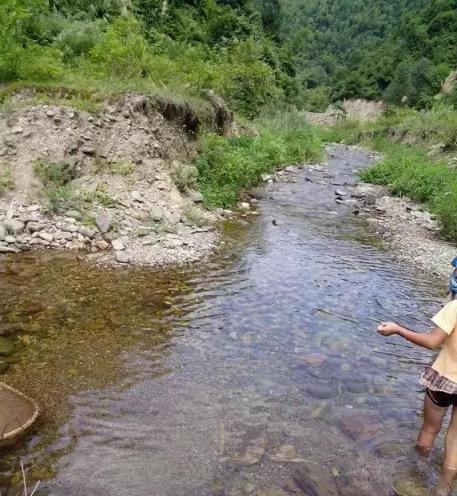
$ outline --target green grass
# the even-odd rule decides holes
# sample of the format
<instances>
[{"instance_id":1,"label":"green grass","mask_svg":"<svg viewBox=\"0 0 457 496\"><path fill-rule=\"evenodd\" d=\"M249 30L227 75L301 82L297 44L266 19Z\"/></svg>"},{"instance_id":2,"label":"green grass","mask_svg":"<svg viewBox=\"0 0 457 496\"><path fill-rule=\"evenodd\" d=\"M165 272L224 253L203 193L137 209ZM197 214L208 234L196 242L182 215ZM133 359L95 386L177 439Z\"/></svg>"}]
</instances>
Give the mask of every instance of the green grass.
<instances>
[{"instance_id":1,"label":"green grass","mask_svg":"<svg viewBox=\"0 0 457 496\"><path fill-rule=\"evenodd\" d=\"M426 204L427 208L437 216L442 225L442 231L446 238L452 241L457 241L457 171L453 169L444 161L435 161L429 158L425 152L417 148L397 144L384 147L385 157L383 161L361 172L361 179L366 182L389 186L392 193L397 196L409 196L412 200Z\"/></svg>"},{"instance_id":2,"label":"green grass","mask_svg":"<svg viewBox=\"0 0 457 496\"><path fill-rule=\"evenodd\" d=\"M195 163L199 172L199 185L207 204L211 206L222 207L230 207L237 201L244 192L260 183L262 174L272 172L281 165L302 163L319 160L322 156L322 142L316 132L311 128L299 113L289 113L265 116L257 120L255 124L259 131L257 136L247 136L228 138L210 134L202 138L200 154Z\"/></svg>"},{"instance_id":3,"label":"green grass","mask_svg":"<svg viewBox=\"0 0 457 496\"><path fill-rule=\"evenodd\" d=\"M12 175L11 170L2 164L0 164L0 197L5 194L7 190L12 189L14 186L14 179Z\"/></svg>"},{"instance_id":4,"label":"green grass","mask_svg":"<svg viewBox=\"0 0 457 496\"><path fill-rule=\"evenodd\" d=\"M374 123L360 123L347 121L332 127L319 127L317 131L322 140L364 145L381 153L385 159L371 167L361 171L361 179L366 182L388 186L392 194L398 196L407 196L413 200L424 204L428 210L436 215L442 226L442 234L451 241L457 241L457 170L448 163L449 155L457 150L457 111L448 106L439 105L433 109L421 112L409 109L394 109ZM435 158L429 155L430 148L438 142L445 153Z\"/></svg>"}]
</instances>

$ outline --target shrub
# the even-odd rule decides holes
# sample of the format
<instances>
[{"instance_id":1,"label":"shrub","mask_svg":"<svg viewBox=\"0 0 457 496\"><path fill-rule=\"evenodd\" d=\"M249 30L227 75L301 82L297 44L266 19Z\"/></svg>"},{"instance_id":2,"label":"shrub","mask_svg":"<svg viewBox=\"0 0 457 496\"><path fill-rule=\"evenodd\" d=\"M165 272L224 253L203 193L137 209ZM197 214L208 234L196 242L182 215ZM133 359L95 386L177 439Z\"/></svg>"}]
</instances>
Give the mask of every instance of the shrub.
<instances>
[{"instance_id":1,"label":"shrub","mask_svg":"<svg viewBox=\"0 0 457 496\"><path fill-rule=\"evenodd\" d=\"M119 17L109 26L100 42L96 44L90 53L92 62L107 76L125 79L146 77L150 72L150 67L151 55L149 46L142 32L141 25L132 17Z\"/></svg>"},{"instance_id":2,"label":"shrub","mask_svg":"<svg viewBox=\"0 0 457 496\"><path fill-rule=\"evenodd\" d=\"M303 117L293 113L289 114L264 117L258 121L259 135L254 137L250 136L227 138L212 134L207 135L202 141L201 153L195 162L199 171L199 185L207 203L214 206L227 207L233 205L237 200L242 192L256 186L261 180L262 174L267 173L284 164L299 163L320 158L322 151L321 142L317 135L306 123Z\"/></svg>"},{"instance_id":3,"label":"shrub","mask_svg":"<svg viewBox=\"0 0 457 496\"><path fill-rule=\"evenodd\" d=\"M57 212L67 208L80 208L78 200L74 194L72 189L69 184L74 177L74 169L72 165L66 162L54 162L46 160L37 160L34 165L34 172L41 181L43 186L43 191L47 199L49 212Z\"/></svg>"},{"instance_id":4,"label":"shrub","mask_svg":"<svg viewBox=\"0 0 457 496\"><path fill-rule=\"evenodd\" d=\"M0 196L2 196L8 190L13 188L14 186L14 179L12 175L11 170L2 164L0 164Z\"/></svg>"},{"instance_id":5,"label":"shrub","mask_svg":"<svg viewBox=\"0 0 457 496\"><path fill-rule=\"evenodd\" d=\"M394 195L406 195L416 201L426 203L428 208L441 220L443 234L450 240L457 241L457 171L451 168L444 162L435 162L428 158L425 153L419 150L409 149L399 145L391 149L386 159L372 167L361 171L361 179L367 182L389 186Z\"/></svg>"},{"instance_id":6,"label":"shrub","mask_svg":"<svg viewBox=\"0 0 457 496\"><path fill-rule=\"evenodd\" d=\"M183 164L178 162L174 162L172 170L172 178L178 189L182 192L189 190L195 189L197 185L198 173L198 169L193 165L187 164Z\"/></svg>"}]
</instances>

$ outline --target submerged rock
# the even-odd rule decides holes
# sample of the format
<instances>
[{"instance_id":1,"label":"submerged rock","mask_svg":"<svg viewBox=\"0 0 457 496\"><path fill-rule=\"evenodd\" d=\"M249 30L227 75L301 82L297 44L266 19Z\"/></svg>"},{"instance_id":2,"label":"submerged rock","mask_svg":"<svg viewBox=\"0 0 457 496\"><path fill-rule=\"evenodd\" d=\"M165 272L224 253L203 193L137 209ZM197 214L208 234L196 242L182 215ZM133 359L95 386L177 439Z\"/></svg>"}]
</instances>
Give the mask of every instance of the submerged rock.
<instances>
[{"instance_id":1,"label":"submerged rock","mask_svg":"<svg viewBox=\"0 0 457 496\"><path fill-rule=\"evenodd\" d=\"M352 439L359 442L364 442L371 439L382 429L382 425L374 414L368 411L352 409L344 409L339 415L336 421L342 432Z\"/></svg>"},{"instance_id":2,"label":"submerged rock","mask_svg":"<svg viewBox=\"0 0 457 496\"><path fill-rule=\"evenodd\" d=\"M247 444L241 452L241 453L234 457L234 462L238 464L249 466L254 465L260 462L265 453L267 445L267 441L264 436L260 436L249 440Z\"/></svg>"},{"instance_id":3,"label":"submerged rock","mask_svg":"<svg viewBox=\"0 0 457 496\"><path fill-rule=\"evenodd\" d=\"M7 356L12 354L14 350L14 343L11 341L3 337L0 337L0 356Z\"/></svg>"},{"instance_id":4,"label":"submerged rock","mask_svg":"<svg viewBox=\"0 0 457 496\"><path fill-rule=\"evenodd\" d=\"M2 360L0 360L0 375L4 374L9 368L10 364L9 363Z\"/></svg>"},{"instance_id":5,"label":"submerged rock","mask_svg":"<svg viewBox=\"0 0 457 496\"><path fill-rule=\"evenodd\" d=\"M339 492L334 479L328 471L317 464L310 462L302 464L294 470L290 479L286 485L286 489L294 493L313 496L339 496Z\"/></svg>"},{"instance_id":6,"label":"submerged rock","mask_svg":"<svg viewBox=\"0 0 457 496\"><path fill-rule=\"evenodd\" d=\"M394 482L394 494L397 496L430 496L430 491L427 489L415 479L401 479Z\"/></svg>"},{"instance_id":7,"label":"submerged rock","mask_svg":"<svg viewBox=\"0 0 457 496\"><path fill-rule=\"evenodd\" d=\"M329 399L333 397L334 397L335 393L334 389L330 386L325 384L312 384L314 385L309 385L306 389L307 393L308 393L313 397L317 399Z\"/></svg>"}]
</instances>

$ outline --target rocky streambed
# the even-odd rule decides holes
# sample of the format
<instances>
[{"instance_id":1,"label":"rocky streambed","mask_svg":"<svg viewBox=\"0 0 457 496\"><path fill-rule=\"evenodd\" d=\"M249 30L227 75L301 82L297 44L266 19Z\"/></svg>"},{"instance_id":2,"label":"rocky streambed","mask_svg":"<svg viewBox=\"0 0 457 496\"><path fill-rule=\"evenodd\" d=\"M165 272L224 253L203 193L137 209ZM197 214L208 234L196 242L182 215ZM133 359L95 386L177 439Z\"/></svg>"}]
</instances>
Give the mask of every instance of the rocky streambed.
<instances>
[{"instance_id":1,"label":"rocky streambed","mask_svg":"<svg viewBox=\"0 0 457 496\"><path fill-rule=\"evenodd\" d=\"M411 328L427 328L429 316L441 306L441 284L399 261L373 231L373 198L366 193L357 198L355 171L376 159L362 150L334 146L329 151L329 163L302 168L290 167L276 178L264 177L266 185L249 208L257 213L223 225L221 250L213 258L193 265L157 271L140 267L126 271L106 270L70 255L49 256L30 251L21 257L7 256L0 261L4 297L0 305L1 322L14 345L6 361L11 365L4 379L46 405L41 426L22 448L0 462L0 486L2 493L19 488L14 458L22 454L30 484L41 478L44 494L75 496L86 494L193 496L228 495L232 496L312 494L319 496L417 496L430 494L439 470L441 443L425 468L414 456L413 443L419 425L423 394L416 380L430 358L429 353L394 339L384 340L375 333L376 322L393 317Z\"/></svg>"}]
</instances>

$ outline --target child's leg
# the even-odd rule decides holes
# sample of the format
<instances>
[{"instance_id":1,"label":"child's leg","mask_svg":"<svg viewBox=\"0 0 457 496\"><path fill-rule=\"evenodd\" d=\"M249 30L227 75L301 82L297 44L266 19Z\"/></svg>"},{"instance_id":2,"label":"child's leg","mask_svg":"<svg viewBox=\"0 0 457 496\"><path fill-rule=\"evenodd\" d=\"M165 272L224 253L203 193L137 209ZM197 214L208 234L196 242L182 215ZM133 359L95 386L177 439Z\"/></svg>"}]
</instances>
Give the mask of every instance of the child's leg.
<instances>
[{"instance_id":1,"label":"child's leg","mask_svg":"<svg viewBox=\"0 0 457 496\"><path fill-rule=\"evenodd\" d=\"M434 403L426 391L424 402L424 420L416 442L416 450L422 455L427 455L433 447L436 437L441 430L443 419L446 413L448 407L441 407ZM456 428L457 426L457 419L456 421Z\"/></svg>"},{"instance_id":2,"label":"child's leg","mask_svg":"<svg viewBox=\"0 0 457 496\"><path fill-rule=\"evenodd\" d=\"M442 491L438 494L448 495L451 491L453 482L457 474L457 408L455 405L453 408L451 419L445 439L445 452L439 488Z\"/></svg>"}]
</instances>

